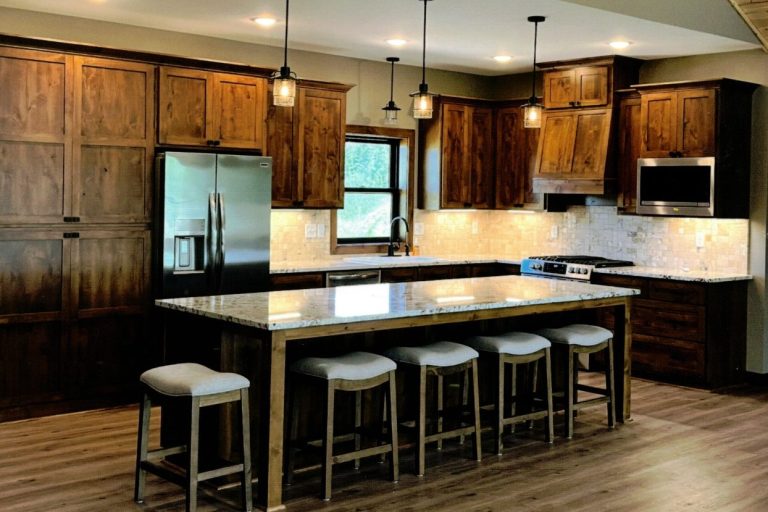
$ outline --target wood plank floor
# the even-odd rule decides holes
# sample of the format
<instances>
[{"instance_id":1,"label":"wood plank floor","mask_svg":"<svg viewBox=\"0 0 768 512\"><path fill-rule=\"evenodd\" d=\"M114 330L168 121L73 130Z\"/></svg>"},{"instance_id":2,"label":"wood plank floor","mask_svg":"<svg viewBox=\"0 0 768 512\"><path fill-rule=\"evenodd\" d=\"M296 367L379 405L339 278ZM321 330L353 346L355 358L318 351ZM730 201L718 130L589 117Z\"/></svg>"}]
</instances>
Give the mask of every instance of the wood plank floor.
<instances>
[{"instance_id":1,"label":"wood plank floor","mask_svg":"<svg viewBox=\"0 0 768 512\"><path fill-rule=\"evenodd\" d=\"M316 471L297 475L295 485L285 491L288 512L328 511L347 512L380 511L471 511L482 512L507 511L681 511L754 512L768 509L768 389L745 387L719 394L633 379L633 420L610 432L606 427L603 407L583 411L577 419L575 439L568 441L558 438L552 447L539 440L538 433L511 438L502 458L485 453L482 464L467 460L471 446L448 446L442 453L430 452L426 477L419 479L411 474L413 458L403 453L400 484L388 482L386 466L370 462L357 473L341 468L334 480L334 497L327 504L318 499L319 479ZM0 511L54 510L58 512L119 511L183 511L183 494L178 488L149 475L145 505L135 505L132 500L137 408L133 406L0 424ZM235 506L202 495L199 509L204 512L238 510ZM236 490L224 492L225 499L237 500ZM157 425L153 423L154 442L158 441Z\"/></svg>"}]
</instances>

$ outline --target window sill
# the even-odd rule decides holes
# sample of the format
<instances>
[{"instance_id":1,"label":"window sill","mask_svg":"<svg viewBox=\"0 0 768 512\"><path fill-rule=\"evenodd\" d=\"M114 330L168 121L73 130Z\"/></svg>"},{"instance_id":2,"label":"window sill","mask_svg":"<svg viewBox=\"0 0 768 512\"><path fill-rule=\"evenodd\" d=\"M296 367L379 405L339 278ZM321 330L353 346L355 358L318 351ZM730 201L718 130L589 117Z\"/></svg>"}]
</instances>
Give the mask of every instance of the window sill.
<instances>
[{"instance_id":1,"label":"window sill","mask_svg":"<svg viewBox=\"0 0 768 512\"><path fill-rule=\"evenodd\" d=\"M361 243L359 244L351 244L335 245L332 249L331 254L339 255L350 254L368 254L372 253L377 254L385 254L387 251L387 243Z\"/></svg>"}]
</instances>

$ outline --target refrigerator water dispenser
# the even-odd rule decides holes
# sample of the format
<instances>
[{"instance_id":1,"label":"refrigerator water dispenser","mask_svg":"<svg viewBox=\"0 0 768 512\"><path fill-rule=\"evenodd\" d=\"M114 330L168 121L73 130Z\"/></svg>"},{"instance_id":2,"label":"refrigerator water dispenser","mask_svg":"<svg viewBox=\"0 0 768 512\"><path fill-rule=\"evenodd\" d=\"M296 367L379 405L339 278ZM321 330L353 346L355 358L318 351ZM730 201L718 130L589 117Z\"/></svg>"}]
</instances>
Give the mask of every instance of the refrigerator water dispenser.
<instances>
[{"instance_id":1,"label":"refrigerator water dispenser","mask_svg":"<svg viewBox=\"0 0 768 512\"><path fill-rule=\"evenodd\" d=\"M205 223L205 219L176 219L175 225L174 242L174 273L200 273L204 272L204 255Z\"/></svg>"}]
</instances>

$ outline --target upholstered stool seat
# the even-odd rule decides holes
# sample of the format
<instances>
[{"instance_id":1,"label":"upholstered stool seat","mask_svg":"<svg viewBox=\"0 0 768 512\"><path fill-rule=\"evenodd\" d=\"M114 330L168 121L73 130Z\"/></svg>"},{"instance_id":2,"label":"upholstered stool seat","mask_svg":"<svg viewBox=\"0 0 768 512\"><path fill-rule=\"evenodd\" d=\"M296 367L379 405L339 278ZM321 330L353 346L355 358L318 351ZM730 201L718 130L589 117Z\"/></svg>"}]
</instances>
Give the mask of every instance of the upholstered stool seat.
<instances>
[{"instance_id":1,"label":"upholstered stool seat","mask_svg":"<svg viewBox=\"0 0 768 512\"><path fill-rule=\"evenodd\" d=\"M547 328L536 331L561 348L566 360L564 365L566 369L565 382L565 436L570 439L573 435L575 412L584 408L605 403L607 408L607 420L609 428L613 428L615 424L615 415L613 333L609 330L599 326L584 324L573 324L558 328ZM578 365L576 358L578 354L590 354L607 350L605 373L605 389L578 383ZM596 398L579 401L578 396L579 389L599 396Z\"/></svg>"},{"instance_id":2,"label":"upholstered stool seat","mask_svg":"<svg viewBox=\"0 0 768 512\"><path fill-rule=\"evenodd\" d=\"M218 372L196 363L180 363L149 369L139 377L144 391L140 409L134 500L139 503L143 502L146 472L150 472L182 486L186 491L186 511L191 512L196 510L198 483L213 478L241 472L243 508L247 511L252 510L250 435L250 423L248 397L249 379L234 373ZM229 402L240 402L241 416L241 451L242 463L202 472L198 470L199 422L200 408ZM178 446L149 450L149 425L153 401L161 403L180 400L186 401L190 411L190 430L187 444ZM185 475L180 475L155 462L178 453L187 453Z\"/></svg>"},{"instance_id":3,"label":"upholstered stool seat","mask_svg":"<svg viewBox=\"0 0 768 512\"><path fill-rule=\"evenodd\" d=\"M354 460L357 468L360 458L386 454L390 454L392 480L396 482L399 477L399 467L395 371L397 367L395 362L383 356L366 352L354 352L335 357L310 357L298 360L289 367L294 376L291 383L292 392L289 399L292 403L291 409L289 446L286 451L285 471L287 483L291 481L293 470L293 447L296 441L299 414L296 397L297 381L302 379L317 382L323 382L325 390L324 424L325 428L322 444L324 455L322 466L322 489L321 496L325 501L331 498L332 468L335 464ZM385 385L385 392L390 421L389 436L389 443L364 449L360 449L360 437L357 431L361 426L361 391L375 387ZM333 454L335 391L353 391L356 395L355 428L355 450L342 454Z\"/></svg>"},{"instance_id":4,"label":"upholstered stool seat","mask_svg":"<svg viewBox=\"0 0 768 512\"><path fill-rule=\"evenodd\" d=\"M437 442L439 450L442 446L442 441L447 438L458 437L473 434L474 459L481 461L481 432L479 410L479 396L477 362L478 354L476 350L458 343L446 341L441 341L423 346L400 346L389 349L384 353L396 361L404 371L418 371L419 391L419 401L416 422L417 436L416 451L416 475L423 476L425 472L425 445L430 442ZM466 374L470 369L472 376L472 404L473 424L444 432L442 415L443 409L443 376L461 372ZM426 436L426 400L427 376L437 376L437 432Z\"/></svg>"},{"instance_id":5,"label":"upholstered stool seat","mask_svg":"<svg viewBox=\"0 0 768 512\"><path fill-rule=\"evenodd\" d=\"M496 385L495 408L496 418L494 429L497 454L501 455L503 447L503 432L505 426L546 418L545 440L551 443L553 439L553 414L550 349L551 345L550 341L542 336L525 332L508 332L503 334L474 336L464 340L466 344L484 353L496 363ZM520 414L515 408L520 399L517 389L517 364L532 364L529 402L533 404L533 398L536 394L538 377L537 368L540 360L545 362L545 388L542 401L547 405L544 409L533 410L531 406L529 411ZM505 367L511 365L510 392L511 405L509 417L505 413Z\"/></svg>"}]
</instances>

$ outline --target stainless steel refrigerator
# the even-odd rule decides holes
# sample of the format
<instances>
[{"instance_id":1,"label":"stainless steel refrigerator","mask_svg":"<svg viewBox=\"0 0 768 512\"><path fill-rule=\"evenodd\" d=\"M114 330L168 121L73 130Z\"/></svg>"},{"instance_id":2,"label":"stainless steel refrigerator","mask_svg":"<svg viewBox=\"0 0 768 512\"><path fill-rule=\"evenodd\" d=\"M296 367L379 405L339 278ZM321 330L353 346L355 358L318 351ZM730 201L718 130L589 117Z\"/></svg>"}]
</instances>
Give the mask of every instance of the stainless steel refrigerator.
<instances>
[{"instance_id":1,"label":"stainless steel refrigerator","mask_svg":"<svg viewBox=\"0 0 768 512\"><path fill-rule=\"evenodd\" d=\"M271 158L251 155L196 152L166 151L158 154L156 161L157 179L155 209L156 218L155 259L155 297L162 298L254 292L267 290L269 274L271 188Z\"/></svg>"}]
</instances>

